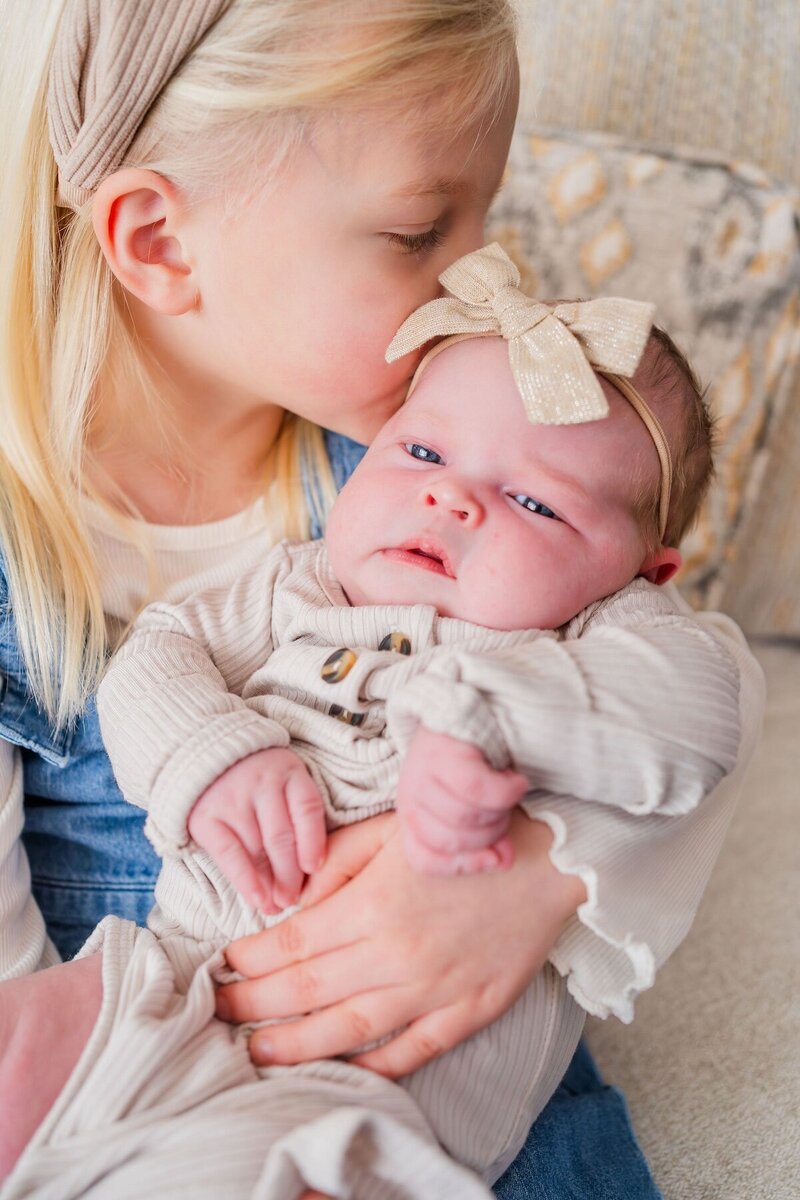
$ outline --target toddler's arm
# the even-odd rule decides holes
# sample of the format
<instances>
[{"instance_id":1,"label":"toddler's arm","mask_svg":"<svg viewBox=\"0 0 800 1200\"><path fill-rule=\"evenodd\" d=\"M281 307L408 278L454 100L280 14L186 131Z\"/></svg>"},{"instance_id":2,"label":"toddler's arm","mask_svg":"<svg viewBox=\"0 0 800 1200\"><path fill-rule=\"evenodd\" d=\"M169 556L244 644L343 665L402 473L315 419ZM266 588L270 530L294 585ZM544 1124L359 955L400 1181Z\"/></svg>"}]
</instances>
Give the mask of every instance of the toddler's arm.
<instances>
[{"instance_id":1,"label":"toddler's arm","mask_svg":"<svg viewBox=\"0 0 800 1200\"><path fill-rule=\"evenodd\" d=\"M18 977L55 964L59 961L59 955L46 933L45 924L31 891L31 880L27 856L21 839L24 823L24 796L22 755L18 746L4 739L0 733L0 980ZM14 657L17 652L14 636L10 634L8 623L11 613L3 558L0 554L0 645ZM4 722L3 701L6 691L0 669L0 725Z\"/></svg>"},{"instance_id":2,"label":"toddler's arm","mask_svg":"<svg viewBox=\"0 0 800 1200\"><path fill-rule=\"evenodd\" d=\"M59 956L46 934L44 921L31 892L29 867L21 838L24 821L24 797L21 752L9 742L0 739L0 980L18 977L59 962Z\"/></svg>"}]
</instances>

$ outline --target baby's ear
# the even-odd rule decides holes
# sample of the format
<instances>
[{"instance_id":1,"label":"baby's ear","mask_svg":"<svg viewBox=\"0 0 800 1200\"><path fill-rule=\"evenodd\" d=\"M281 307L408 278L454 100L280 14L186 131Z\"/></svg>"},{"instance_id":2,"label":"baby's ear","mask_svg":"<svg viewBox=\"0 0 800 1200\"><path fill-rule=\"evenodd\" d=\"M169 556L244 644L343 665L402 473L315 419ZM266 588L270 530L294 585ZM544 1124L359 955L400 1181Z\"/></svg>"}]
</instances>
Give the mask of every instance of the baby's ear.
<instances>
[{"instance_id":1,"label":"baby's ear","mask_svg":"<svg viewBox=\"0 0 800 1200\"><path fill-rule=\"evenodd\" d=\"M662 546L648 555L643 562L638 572L638 576L642 577L659 586L669 581L681 566L682 558L678 550L674 548Z\"/></svg>"}]
</instances>

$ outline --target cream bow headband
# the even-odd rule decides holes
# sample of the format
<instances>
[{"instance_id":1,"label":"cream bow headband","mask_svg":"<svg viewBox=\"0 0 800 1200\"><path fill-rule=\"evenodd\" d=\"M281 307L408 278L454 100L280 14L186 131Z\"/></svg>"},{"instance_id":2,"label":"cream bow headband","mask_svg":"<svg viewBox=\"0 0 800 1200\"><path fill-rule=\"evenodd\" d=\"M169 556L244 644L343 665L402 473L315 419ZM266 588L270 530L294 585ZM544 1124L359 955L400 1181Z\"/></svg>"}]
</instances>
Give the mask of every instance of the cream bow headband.
<instances>
[{"instance_id":1,"label":"cream bow headband","mask_svg":"<svg viewBox=\"0 0 800 1200\"><path fill-rule=\"evenodd\" d=\"M408 394L431 359L453 342L475 337L502 336L508 343L511 369L531 422L542 424L575 424L607 417L609 406L595 372L601 373L624 395L645 424L654 442L661 468L659 535L662 540L666 529L672 482L672 465L668 444L659 420L626 377L634 374L649 339L655 305L619 298L609 298L549 306L526 296L519 288L520 272L496 242L457 260L439 278L450 295L427 303L406 318L385 353L390 363L437 337L445 337L428 352L417 369Z\"/></svg>"},{"instance_id":2,"label":"cream bow headband","mask_svg":"<svg viewBox=\"0 0 800 1200\"><path fill-rule=\"evenodd\" d=\"M232 0L68 0L57 30L50 72L48 103L50 139L59 171L59 202L75 210L86 202L102 180L120 166L149 109L178 67L230 4Z\"/></svg>"}]
</instances>

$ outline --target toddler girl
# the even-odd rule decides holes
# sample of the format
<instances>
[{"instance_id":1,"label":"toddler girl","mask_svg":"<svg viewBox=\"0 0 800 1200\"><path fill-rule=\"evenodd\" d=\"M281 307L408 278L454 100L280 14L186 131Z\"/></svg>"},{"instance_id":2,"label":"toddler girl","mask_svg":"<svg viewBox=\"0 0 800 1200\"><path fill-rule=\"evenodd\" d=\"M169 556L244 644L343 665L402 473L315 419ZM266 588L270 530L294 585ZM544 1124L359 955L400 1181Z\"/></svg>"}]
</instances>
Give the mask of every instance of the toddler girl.
<instances>
[{"instance_id":1,"label":"toddler girl","mask_svg":"<svg viewBox=\"0 0 800 1200\"><path fill-rule=\"evenodd\" d=\"M649 334L650 308L619 300L545 308L521 296L516 271L497 246L456 263L441 278L467 305L438 300L408 321L397 340L401 348L413 331L424 341L459 320L475 333L496 323L510 341L452 338L436 346L417 372L411 398L379 435L333 507L326 543L281 546L230 590L198 593L176 606L155 605L143 614L99 689L102 726L125 793L149 810L148 832L165 858L147 933L110 917L87 947L104 953L104 1004L88 1054L9 1184L9 1195L31 1194L28 1181L66 1172L75 1191L147 1193L156 1185L168 1145L192 1123L204 1134L180 1180L193 1194L292 1197L306 1183L338 1195L371 1196L394 1184L408 1196L484 1194L426 1141L427 1125L449 1153L493 1182L514 1156L574 1051L583 1017L569 990L591 1011L604 1011L603 948L593 944L566 984L549 963L501 1020L403 1082L406 1092L346 1062L256 1070L215 1020L209 976L229 940L262 928L272 882L293 900L300 878L321 857L326 829L385 812L400 792L412 835L426 814L403 772L404 750L421 730L438 775L460 777L481 754L494 769L522 772L522 786L484 810L480 786L468 788L473 816L505 820L523 790L528 813L558 828L565 793L671 819L691 811L735 763L738 743L738 675L729 655L648 581L666 580L680 560L668 545L699 503L711 466L707 421L690 376L664 335L652 344L637 381L646 399L618 374L608 375L607 401L570 327L598 366L632 371ZM249 1151L228 1154L226 1113L254 1129ZM520 390L532 419L579 421L610 412L605 421L545 427L525 417ZM428 791L425 806L458 829L459 821ZM608 660L608 637L626 665ZM205 1128L211 1104L219 1134ZM86 1154L87 1135L104 1149Z\"/></svg>"},{"instance_id":2,"label":"toddler girl","mask_svg":"<svg viewBox=\"0 0 800 1200\"><path fill-rule=\"evenodd\" d=\"M484 214L501 175L516 105L512 18L503 0L378 0L369 6L337 0L176 0L154 6L134 0L34 0L4 10L1 114L4 118L0 261L0 541L2 545L0 656L0 974L17 978L74 951L105 912L144 921L159 863L143 838L140 814L123 804L102 748L93 695L109 647L148 597L181 600L199 587L231 584L280 535L308 528L296 453L340 481L352 461L349 445L282 417L285 409L368 441L401 400L419 355L385 366L383 349L401 320L436 292L439 271L480 241ZM513 827L519 905L508 905L508 881L485 876L480 892L459 887L456 905L441 880L415 879L413 896L426 907L424 924L413 913L405 887L389 891L380 880L410 878L394 838L377 839L340 912L336 896L295 917L281 954L319 952L321 1026L291 1023L272 1036L271 1052L280 1062L353 1050L350 1006L369 963L375 1036L405 1030L372 1053L370 1066L401 1074L497 1017L533 977L584 894L573 878L551 867L548 830L537 821ZM98 1012L98 956L0 988L0 1106L23 1121L0 1126L0 1161L9 1162L55 1098L38 1080L65 1078ZM696 885L675 925L685 930L714 858L737 789L722 787L659 843L666 863L679 853ZM743 696L749 729L756 724L760 685L735 629L716 621L748 673ZM614 887L620 839L613 854L597 843L590 858L601 897ZM255 976L276 945L266 940L234 951ZM262 1006L256 980L226 998L232 1013ZM363 859L365 825L338 835L337 852ZM337 961L336 937L349 947L349 968L332 993L324 972ZM639 860L637 838L650 839L645 817L625 842L626 867ZM637 911L626 926L637 948L650 936ZM556 1139L561 1151L586 1136L579 1120ZM487 936L479 946L472 935L478 911ZM665 905L672 882L666 869L658 873ZM62 1000L65 975L75 1002Z\"/></svg>"}]
</instances>

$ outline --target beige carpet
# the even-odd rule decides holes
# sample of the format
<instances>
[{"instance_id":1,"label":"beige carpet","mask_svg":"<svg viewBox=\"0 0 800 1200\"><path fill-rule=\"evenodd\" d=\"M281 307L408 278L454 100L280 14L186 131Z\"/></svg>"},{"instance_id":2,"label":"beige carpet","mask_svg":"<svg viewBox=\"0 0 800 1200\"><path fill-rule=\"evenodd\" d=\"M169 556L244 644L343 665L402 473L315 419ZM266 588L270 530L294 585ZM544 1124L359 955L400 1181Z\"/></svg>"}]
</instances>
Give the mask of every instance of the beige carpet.
<instances>
[{"instance_id":1,"label":"beige carpet","mask_svg":"<svg viewBox=\"0 0 800 1200\"><path fill-rule=\"evenodd\" d=\"M754 647L767 675L768 703L763 738L749 772L736 816L691 934L662 972L654 989L640 999L634 1025L591 1021L588 1040L607 1078L625 1088L640 1141L666 1200L799 1200L800 1186L800 852L800 647L765 643Z\"/></svg>"}]
</instances>

